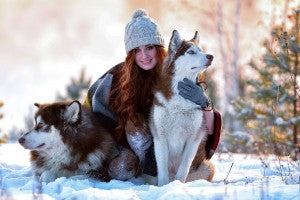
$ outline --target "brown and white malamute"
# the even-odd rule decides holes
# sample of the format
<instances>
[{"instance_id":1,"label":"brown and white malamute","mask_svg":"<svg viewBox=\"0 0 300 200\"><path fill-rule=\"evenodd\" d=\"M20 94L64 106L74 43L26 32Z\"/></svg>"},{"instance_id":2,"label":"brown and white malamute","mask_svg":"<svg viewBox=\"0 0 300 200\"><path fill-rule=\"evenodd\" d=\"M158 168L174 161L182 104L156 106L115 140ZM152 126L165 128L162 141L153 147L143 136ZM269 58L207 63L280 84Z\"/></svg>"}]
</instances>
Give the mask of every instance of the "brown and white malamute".
<instances>
[{"instance_id":1,"label":"brown and white malamute","mask_svg":"<svg viewBox=\"0 0 300 200\"><path fill-rule=\"evenodd\" d=\"M107 171L106 162L110 152L116 146L111 135L102 125L98 118L94 115L90 109L81 104L77 101L72 102L58 102L50 104L35 104L38 108L35 117L35 125L33 129L19 138L19 142L25 149L29 149L31 156L30 160L32 169L36 177L45 182L53 181L59 177L67 177L85 174L104 181L110 181Z\"/></svg>"}]
</instances>

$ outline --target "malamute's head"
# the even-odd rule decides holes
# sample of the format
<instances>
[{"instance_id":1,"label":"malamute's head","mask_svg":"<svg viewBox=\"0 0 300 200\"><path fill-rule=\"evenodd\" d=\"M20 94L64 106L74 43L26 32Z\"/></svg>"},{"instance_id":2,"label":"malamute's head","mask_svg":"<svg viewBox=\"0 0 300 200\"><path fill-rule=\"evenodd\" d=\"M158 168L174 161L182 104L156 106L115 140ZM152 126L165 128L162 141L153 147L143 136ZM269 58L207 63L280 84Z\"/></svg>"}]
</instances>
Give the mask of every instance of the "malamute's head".
<instances>
[{"instance_id":1,"label":"malamute's head","mask_svg":"<svg viewBox=\"0 0 300 200\"><path fill-rule=\"evenodd\" d=\"M81 104L77 100L72 102L59 102L51 104L39 104L35 103L34 105L38 107L38 109L35 115L35 125L32 130L26 133L19 138L19 143L26 149L41 151L55 148L63 143L62 139L61 134L63 127L66 128L71 124L77 123L80 117L81 109Z\"/></svg>"},{"instance_id":2,"label":"malamute's head","mask_svg":"<svg viewBox=\"0 0 300 200\"><path fill-rule=\"evenodd\" d=\"M169 44L168 55L166 59L166 63L167 67L171 67L172 72L176 81L183 80L183 78L188 78L192 80L195 80L198 74L206 70L208 66L210 66L213 60L213 56L209 54L204 53L198 46L199 40L198 32L196 30L194 37L190 41L186 41L181 39L179 33L175 30L174 30Z\"/></svg>"}]
</instances>

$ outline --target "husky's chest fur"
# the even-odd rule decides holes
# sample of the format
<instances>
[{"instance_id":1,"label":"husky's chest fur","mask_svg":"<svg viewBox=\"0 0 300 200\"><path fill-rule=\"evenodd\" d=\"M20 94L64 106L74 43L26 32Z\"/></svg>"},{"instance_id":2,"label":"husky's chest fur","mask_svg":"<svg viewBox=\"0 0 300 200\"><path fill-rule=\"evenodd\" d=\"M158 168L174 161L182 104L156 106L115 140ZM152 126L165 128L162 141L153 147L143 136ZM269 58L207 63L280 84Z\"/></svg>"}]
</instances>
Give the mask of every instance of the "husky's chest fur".
<instances>
[{"instance_id":1,"label":"husky's chest fur","mask_svg":"<svg viewBox=\"0 0 300 200\"><path fill-rule=\"evenodd\" d=\"M159 91L155 96L161 105L153 107L153 115L154 123L158 125L157 128L157 132L153 133L161 134L153 137L165 138L168 142L169 156L172 157L176 157L181 155L185 146L187 140L194 138L199 137L201 127L203 119L203 112L199 106L183 98L177 94L174 94L168 101Z\"/></svg>"}]
</instances>

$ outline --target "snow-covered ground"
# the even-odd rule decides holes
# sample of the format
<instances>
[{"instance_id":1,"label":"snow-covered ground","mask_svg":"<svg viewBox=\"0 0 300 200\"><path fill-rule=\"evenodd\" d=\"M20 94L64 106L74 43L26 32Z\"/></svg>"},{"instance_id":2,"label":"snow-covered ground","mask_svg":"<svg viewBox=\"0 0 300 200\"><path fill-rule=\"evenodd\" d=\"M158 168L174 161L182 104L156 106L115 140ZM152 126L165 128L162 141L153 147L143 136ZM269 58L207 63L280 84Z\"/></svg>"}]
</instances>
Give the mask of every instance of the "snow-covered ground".
<instances>
[{"instance_id":1,"label":"snow-covered ground","mask_svg":"<svg viewBox=\"0 0 300 200\"><path fill-rule=\"evenodd\" d=\"M78 176L67 179L63 177L59 178L53 182L39 184L33 181L32 177L32 173L29 166L29 151L23 149L19 144L6 144L0 146L0 199L95 199L144 199L148 200L159 199L232 199L236 200L247 199L300 199L300 161L296 162L287 161L287 158L283 158L279 161L275 156L263 157L253 156L241 154L215 154L212 159L216 169L216 173L212 183L202 180L200 180L184 184L178 181L174 181L167 185L160 187L145 184L142 178L138 178L125 182L113 180L108 183L99 182L82 176ZM42 190L42 194L38 193Z\"/></svg>"}]
</instances>

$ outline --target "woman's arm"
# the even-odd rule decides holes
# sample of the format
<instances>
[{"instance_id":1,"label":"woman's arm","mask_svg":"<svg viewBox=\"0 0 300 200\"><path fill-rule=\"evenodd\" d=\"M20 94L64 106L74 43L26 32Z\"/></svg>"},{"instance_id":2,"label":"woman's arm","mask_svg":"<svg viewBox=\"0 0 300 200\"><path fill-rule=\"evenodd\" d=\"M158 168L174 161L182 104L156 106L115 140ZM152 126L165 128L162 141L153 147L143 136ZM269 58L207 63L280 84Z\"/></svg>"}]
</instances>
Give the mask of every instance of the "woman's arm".
<instances>
[{"instance_id":1,"label":"woman's arm","mask_svg":"<svg viewBox=\"0 0 300 200\"><path fill-rule=\"evenodd\" d=\"M114 113L110 110L109 105L109 98L114 74L118 71L118 70L124 63L122 62L112 68L103 75L95 82L92 85L89 89L86 97L83 104L87 106L92 109L92 111L96 113L100 113L114 120L116 119Z\"/></svg>"}]
</instances>

